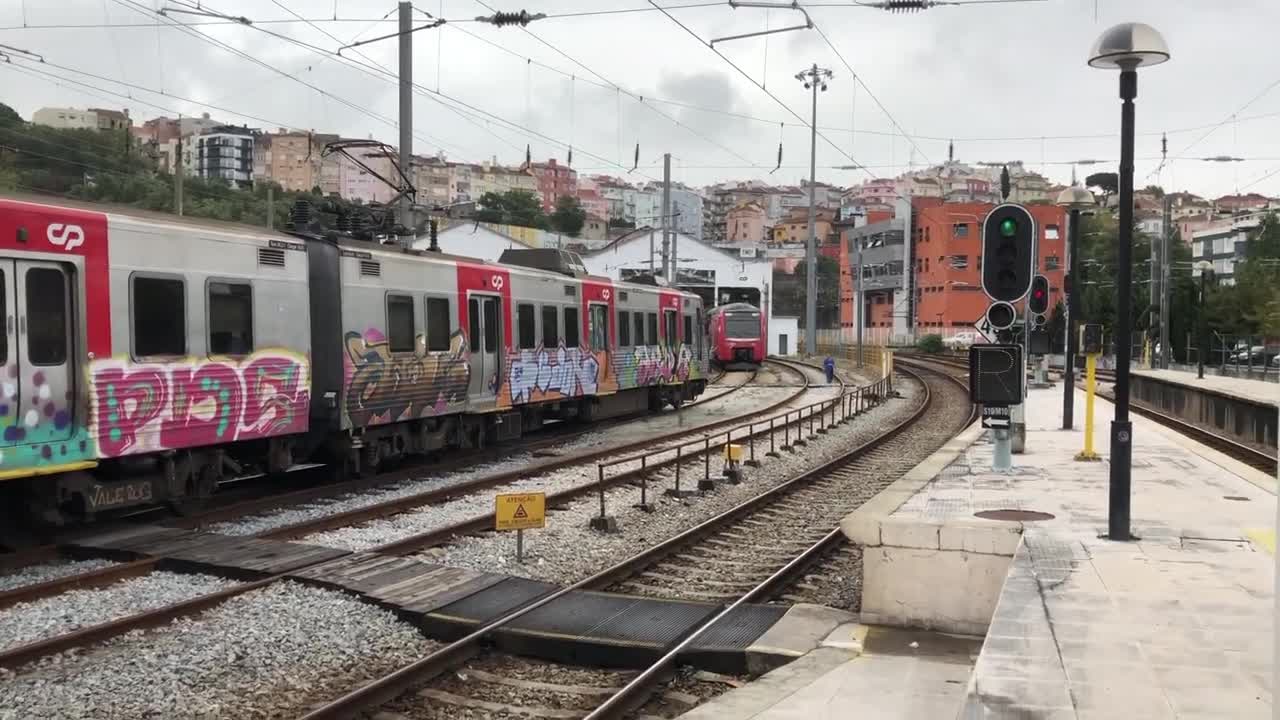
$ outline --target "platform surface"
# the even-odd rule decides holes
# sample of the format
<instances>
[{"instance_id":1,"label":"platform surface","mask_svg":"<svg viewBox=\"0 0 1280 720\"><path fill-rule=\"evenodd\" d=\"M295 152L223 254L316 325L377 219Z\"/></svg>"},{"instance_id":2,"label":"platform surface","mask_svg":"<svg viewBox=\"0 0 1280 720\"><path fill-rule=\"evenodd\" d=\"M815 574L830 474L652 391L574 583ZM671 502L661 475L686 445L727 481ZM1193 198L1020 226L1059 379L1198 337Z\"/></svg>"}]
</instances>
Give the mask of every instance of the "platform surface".
<instances>
[{"instance_id":1,"label":"platform surface","mask_svg":"<svg viewBox=\"0 0 1280 720\"><path fill-rule=\"evenodd\" d=\"M1132 527L1139 541L1115 542L1099 538L1107 530L1109 402L1097 399L1095 447L1104 460L1090 463L1072 460L1083 445L1083 393L1077 392L1077 430L1061 431L1062 387L1032 391L1028 402L1026 452L1016 456L1013 474L991 473L991 446L984 433L933 474L933 480L895 500L897 519L913 518L944 536L948 525L972 526L977 511L999 509L1033 510L1054 515L1052 519L1017 524L1023 529L976 664L957 689L955 669L924 658L885 658L871 653L840 659L827 647L772 673L776 687L766 702L738 689L701 708L706 717L766 719L848 717L855 707L859 718L1047 720L1272 718L1275 578L1275 479L1143 418L1133 416ZM868 706L869 682L881 700Z\"/></svg>"},{"instance_id":2,"label":"platform surface","mask_svg":"<svg viewBox=\"0 0 1280 720\"><path fill-rule=\"evenodd\" d=\"M1204 378L1198 378L1196 373L1162 369L1140 370L1134 369L1131 374L1147 376L1165 382L1174 383L1242 400L1280 406L1280 383L1242 378L1206 374Z\"/></svg>"}]
</instances>

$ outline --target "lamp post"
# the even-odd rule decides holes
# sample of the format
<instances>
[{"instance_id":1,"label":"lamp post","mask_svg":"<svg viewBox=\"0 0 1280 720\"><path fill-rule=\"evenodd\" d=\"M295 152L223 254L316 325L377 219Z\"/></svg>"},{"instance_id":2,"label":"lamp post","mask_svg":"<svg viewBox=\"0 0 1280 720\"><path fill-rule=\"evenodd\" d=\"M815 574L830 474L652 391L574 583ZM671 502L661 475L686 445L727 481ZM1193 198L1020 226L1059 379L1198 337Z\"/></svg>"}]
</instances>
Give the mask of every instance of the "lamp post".
<instances>
[{"instance_id":1,"label":"lamp post","mask_svg":"<svg viewBox=\"0 0 1280 720\"><path fill-rule=\"evenodd\" d=\"M1206 260L1199 260L1193 266L1199 273L1200 278L1199 311L1200 347L1197 352L1198 367L1197 374L1198 379L1204 379L1204 348L1208 340L1207 326L1208 328L1206 303L1207 291L1207 285L1213 274L1213 264Z\"/></svg>"},{"instance_id":2,"label":"lamp post","mask_svg":"<svg viewBox=\"0 0 1280 720\"><path fill-rule=\"evenodd\" d=\"M1090 52L1088 63L1092 67L1120 70L1119 94L1122 101L1121 124L1121 156L1119 172L1119 235L1117 253L1116 350L1115 413L1111 428L1111 448L1108 538L1117 541L1130 541L1130 501L1132 445L1132 424L1129 419L1131 313L1134 156L1134 99L1137 94L1137 68L1166 62L1170 56L1164 40L1154 28L1141 23L1124 23L1108 29L1098 38Z\"/></svg>"},{"instance_id":3,"label":"lamp post","mask_svg":"<svg viewBox=\"0 0 1280 720\"><path fill-rule=\"evenodd\" d=\"M817 99L818 91L827 91L827 82L832 76L832 70L820 68L815 64L811 67L796 74L796 79L802 81L804 88L812 91L811 150L811 160L808 211L808 235L806 255L807 272L806 285L806 351L811 354L817 354L816 345L817 246L816 235L816 125Z\"/></svg>"},{"instance_id":4,"label":"lamp post","mask_svg":"<svg viewBox=\"0 0 1280 720\"><path fill-rule=\"evenodd\" d=\"M1094 200L1092 193L1078 185L1064 189L1055 202L1069 211L1067 247L1068 271L1067 294L1067 312L1063 383L1064 389L1062 429L1074 429L1074 362L1077 349L1077 333L1075 328L1081 316L1080 297L1082 293L1076 286L1079 281L1079 247L1081 210L1093 206Z\"/></svg>"}]
</instances>

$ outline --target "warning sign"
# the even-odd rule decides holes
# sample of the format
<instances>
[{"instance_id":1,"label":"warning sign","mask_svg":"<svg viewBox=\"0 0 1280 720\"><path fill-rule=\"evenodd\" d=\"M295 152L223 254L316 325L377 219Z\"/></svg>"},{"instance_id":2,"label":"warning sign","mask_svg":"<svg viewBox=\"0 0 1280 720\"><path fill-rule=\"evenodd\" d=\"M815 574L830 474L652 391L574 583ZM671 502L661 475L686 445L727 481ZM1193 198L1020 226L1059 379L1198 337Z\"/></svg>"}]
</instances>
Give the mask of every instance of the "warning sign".
<instances>
[{"instance_id":1,"label":"warning sign","mask_svg":"<svg viewBox=\"0 0 1280 720\"><path fill-rule=\"evenodd\" d=\"M545 493L520 493L518 494L503 494L495 496L495 530L504 531L543 528L545 523Z\"/></svg>"}]
</instances>

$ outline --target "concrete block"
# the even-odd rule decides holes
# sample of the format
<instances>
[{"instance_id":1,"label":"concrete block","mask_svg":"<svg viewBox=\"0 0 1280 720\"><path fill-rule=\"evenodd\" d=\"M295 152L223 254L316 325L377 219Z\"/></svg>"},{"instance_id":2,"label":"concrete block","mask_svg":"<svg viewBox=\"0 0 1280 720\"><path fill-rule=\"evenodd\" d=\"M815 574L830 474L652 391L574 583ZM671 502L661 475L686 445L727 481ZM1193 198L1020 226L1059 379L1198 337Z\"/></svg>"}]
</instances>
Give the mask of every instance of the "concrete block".
<instances>
[{"instance_id":1,"label":"concrete block","mask_svg":"<svg viewBox=\"0 0 1280 720\"><path fill-rule=\"evenodd\" d=\"M949 523L942 526L939 532L939 548L943 550L954 550L975 553L1013 556L1021 537L1022 525L1017 523L967 523Z\"/></svg>"},{"instance_id":2,"label":"concrete block","mask_svg":"<svg viewBox=\"0 0 1280 720\"><path fill-rule=\"evenodd\" d=\"M681 716L681 720L719 720L752 718L762 714L803 690L820 678L856 657L852 652L832 647L821 647L807 654L791 663L773 670L747 685L734 689L696 707Z\"/></svg>"},{"instance_id":3,"label":"concrete block","mask_svg":"<svg viewBox=\"0 0 1280 720\"><path fill-rule=\"evenodd\" d=\"M985 634L998 600L1011 560L1008 556L951 551L929 550L883 546L865 549L863 559L862 622L932 629L963 634Z\"/></svg>"},{"instance_id":4,"label":"concrete block","mask_svg":"<svg viewBox=\"0 0 1280 720\"><path fill-rule=\"evenodd\" d=\"M861 654L869 628L865 625L857 623L846 623L838 626L821 641L821 647L834 647Z\"/></svg>"},{"instance_id":5,"label":"concrete block","mask_svg":"<svg viewBox=\"0 0 1280 720\"><path fill-rule=\"evenodd\" d=\"M856 618L852 614L829 607L802 603L792 606L783 617L753 643L746 651L748 670L754 674L766 672L814 650L839 626L853 623Z\"/></svg>"},{"instance_id":6,"label":"concrete block","mask_svg":"<svg viewBox=\"0 0 1280 720\"><path fill-rule=\"evenodd\" d=\"M841 530L851 543L861 546L881 546L881 526L882 516L869 513L854 512L848 515L841 520Z\"/></svg>"},{"instance_id":7,"label":"concrete block","mask_svg":"<svg viewBox=\"0 0 1280 720\"><path fill-rule=\"evenodd\" d=\"M881 524L881 543L886 546L932 550L939 550L939 535L940 525L910 520L899 520L895 518L890 518Z\"/></svg>"}]
</instances>

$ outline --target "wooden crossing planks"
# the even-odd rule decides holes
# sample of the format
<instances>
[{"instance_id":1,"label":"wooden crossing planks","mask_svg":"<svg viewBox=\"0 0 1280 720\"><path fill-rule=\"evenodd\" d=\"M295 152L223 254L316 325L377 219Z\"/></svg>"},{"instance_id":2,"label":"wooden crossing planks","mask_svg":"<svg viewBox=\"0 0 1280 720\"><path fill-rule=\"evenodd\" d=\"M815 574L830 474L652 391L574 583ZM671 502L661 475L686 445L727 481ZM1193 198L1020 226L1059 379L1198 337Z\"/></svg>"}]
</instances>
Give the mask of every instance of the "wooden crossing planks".
<instances>
[{"instance_id":1,"label":"wooden crossing planks","mask_svg":"<svg viewBox=\"0 0 1280 720\"><path fill-rule=\"evenodd\" d=\"M248 575L273 575L350 554L346 550L296 543L227 535L174 528L145 527L84 538L74 543L75 547L111 555L144 556L159 558L162 563L199 570L213 570Z\"/></svg>"},{"instance_id":2,"label":"wooden crossing planks","mask_svg":"<svg viewBox=\"0 0 1280 720\"><path fill-rule=\"evenodd\" d=\"M357 593L377 602L413 614L422 615L483 590L503 580L504 576L425 563L406 557L357 552L340 559L293 573L295 577Z\"/></svg>"}]
</instances>

